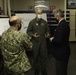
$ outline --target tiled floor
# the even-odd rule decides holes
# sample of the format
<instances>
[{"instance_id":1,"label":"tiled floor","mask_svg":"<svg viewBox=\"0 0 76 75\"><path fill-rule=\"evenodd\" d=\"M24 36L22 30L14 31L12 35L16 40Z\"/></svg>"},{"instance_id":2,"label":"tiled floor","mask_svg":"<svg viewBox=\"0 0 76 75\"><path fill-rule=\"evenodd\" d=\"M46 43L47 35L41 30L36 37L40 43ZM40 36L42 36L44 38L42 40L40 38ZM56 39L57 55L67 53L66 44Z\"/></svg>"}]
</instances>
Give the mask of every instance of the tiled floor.
<instances>
[{"instance_id":1,"label":"tiled floor","mask_svg":"<svg viewBox=\"0 0 76 75\"><path fill-rule=\"evenodd\" d=\"M68 75L76 75L76 43L70 43L71 53L68 66ZM55 61L53 57L49 54L49 59L50 63L48 68L50 69L48 69L49 75L56 75L55 72Z\"/></svg>"},{"instance_id":2,"label":"tiled floor","mask_svg":"<svg viewBox=\"0 0 76 75\"><path fill-rule=\"evenodd\" d=\"M76 75L76 43L70 43L71 53L69 62L68 67L68 75ZM47 66L48 68L47 67L48 75L56 75L55 68L55 60L49 51L48 58L48 64ZM32 67L34 65L32 64L33 62L31 51L30 54L28 51L27 55L28 54ZM29 73L26 73L26 75L34 75L34 69L32 68ZM1 70L2 68L2 63L3 63L1 59L0 61L0 72L3 70ZM41 75L41 73L39 74ZM1 75L2 74L0 74L0 75Z\"/></svg>"},{"instance_id":3,"label":"tiled floor","mask_svg":"<svg viewBox=\"0 0 76 75\"><path fill-rule=\"evenodd\" d=\"M76 75L76 43L71 43L70 46L71 50L70 61L69 59L68 71L68 75Z\"/></svg>"}]
</instances>

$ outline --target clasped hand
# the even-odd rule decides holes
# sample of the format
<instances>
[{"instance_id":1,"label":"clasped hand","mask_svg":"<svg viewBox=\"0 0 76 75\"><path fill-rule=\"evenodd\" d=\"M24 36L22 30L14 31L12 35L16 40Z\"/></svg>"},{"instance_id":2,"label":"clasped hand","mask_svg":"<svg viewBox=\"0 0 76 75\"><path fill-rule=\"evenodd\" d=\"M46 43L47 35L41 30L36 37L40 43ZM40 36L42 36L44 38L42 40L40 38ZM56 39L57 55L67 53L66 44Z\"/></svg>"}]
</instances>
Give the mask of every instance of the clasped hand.
<instances>
[{"instance_id":1,"label":"clasped hand","mask_svg":"<svg viewBox=\"0 0 76 75\"><path fill-rule=\"evenodd\" d=\"M40 34L39 36L37 32L33 34L33 38L34 36L35 38L40 36Z\"/></svg>"},{"instance_id":2,"label":"clasped hand","mask_svg":"<svg viewBox=\"0 0 76 75\"><path fill-rule=\"evenodd\" d=\"M45 34L46 39L47 38L50 38L50 34L48 33L49 34Z\"/></svg>"},{"instance_id":3,"label":"clasped hand","mask_svg":"<svg viewBox=\"0 0 76 75\"><path fill-rule=\"evenodd\" d=\"M55 37L52 37L48 40L52 41L54 38Z\"/></svg>"}]
</instances>

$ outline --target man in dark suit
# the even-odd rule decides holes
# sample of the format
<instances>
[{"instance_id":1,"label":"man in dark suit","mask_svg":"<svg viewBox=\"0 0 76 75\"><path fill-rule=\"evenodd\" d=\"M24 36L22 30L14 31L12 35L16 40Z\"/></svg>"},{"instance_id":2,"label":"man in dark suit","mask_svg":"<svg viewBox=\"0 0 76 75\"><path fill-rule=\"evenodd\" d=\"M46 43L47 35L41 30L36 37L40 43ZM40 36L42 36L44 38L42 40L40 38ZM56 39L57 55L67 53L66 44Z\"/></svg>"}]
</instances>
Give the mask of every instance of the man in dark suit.
<instances>
[{"instance_id":1,"label":"man in dark suit","mask_svg":"<svg viewBox=\"0 0 76 75\"><path fill-rule=\"evenodd\" d=\"M53 54L56 60L56 75L67 75L67 69L70 52L69 41L70 28L68 24L65 20L64 18L64 14L62 10L58 9L59 10L54 10L54 12L53 12L55 17L58 21L59 22L57 27L56 28L54 33L54 37L51 37L50 40L52 42L53 48Z\"/></svg>"}]
</instances>

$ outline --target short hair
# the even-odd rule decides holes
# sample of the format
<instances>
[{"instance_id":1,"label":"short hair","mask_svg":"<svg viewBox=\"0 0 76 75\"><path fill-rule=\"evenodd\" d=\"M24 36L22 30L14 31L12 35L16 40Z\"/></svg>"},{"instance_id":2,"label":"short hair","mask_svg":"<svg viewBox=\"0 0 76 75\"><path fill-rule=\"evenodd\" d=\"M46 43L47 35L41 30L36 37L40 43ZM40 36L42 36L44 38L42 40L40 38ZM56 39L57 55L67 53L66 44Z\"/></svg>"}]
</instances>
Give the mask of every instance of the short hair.
<instances>
[{"instance_id":1,"label":"short hair","mask_svg":"<svg viewBox=\"0 0 76 75\"><path fill-rule=\"evenodd\" d=\"M36 8L35 11L35 13L37 13L39 9L40 10L42 14L42 9L40 8Z\"/></svg>"},{"instance_id":2,"label":"short hair","mask_svg":"<svg viewBox=\"0 0 76 75\"><path fill-rule=\"evenodd\" d=\"M64 17L64 12L60 9L56 9L52 12L57 16Z\"/></svg>"},{"instance_id":3,"label":"short hair","mask_svg":"<svg viewBox=\"0 0 76 75\"><path fill-rule=\"evenodd\" d=\"M19 23L22 22L18 19L14 20L10 21L9 19L9 24L10 26L14 26Z\"/></svg>"}]
</instances>

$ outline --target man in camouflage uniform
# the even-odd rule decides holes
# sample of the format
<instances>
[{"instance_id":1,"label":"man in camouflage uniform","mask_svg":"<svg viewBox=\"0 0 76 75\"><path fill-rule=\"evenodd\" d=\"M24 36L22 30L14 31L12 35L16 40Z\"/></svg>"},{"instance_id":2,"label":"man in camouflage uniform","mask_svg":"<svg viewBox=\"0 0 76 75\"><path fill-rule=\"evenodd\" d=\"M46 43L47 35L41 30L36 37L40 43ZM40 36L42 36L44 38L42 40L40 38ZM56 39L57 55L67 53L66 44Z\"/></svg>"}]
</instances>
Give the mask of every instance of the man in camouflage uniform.
<instances>
[{"instance_id":1,"label":"man in camouflage uniform","mask_svg":"<svg viewBox=\"0 0 76 75\"><path fill-rule=\"evenodd\" d=\"M2 41L1 39L2 45L2 52L4 61L4 65L5 69L8 74L6 75L25 75L26 71L30 70L31 66L29 62L28 58L25 51L27 50L25 49L31 49L32 48L32 44L28 38L29 37L25 34L19 31L20 30L22 25L21 26L22 21L20 17L16 16L12 16L12 18L11 16L9 20L10 28L9 29L4 32L3 31L2 37Z\"/></svg>"},{"instance_id":2,"label":"man in camouflage uniform","mask_svg":"<svg viewBox=\"0 0 76 75\"><path fill-rule=\"evenodd\" d=\"M43 75L47 75L46 69L47 65L46 67L47 59L47 49L46 45L47 47L46 42L46 37L47 39L50 35L49 36L50 32L46 21L41 18L42 12L42 10L38 8L39 9L36 9L35 13L36 11L36 18L31 21L30 21L27 31L27 33L30 37L31 35L31 40L33 44L33 48L34 62L35 71L35 75L39 75L40 67L41 69L41 71Z\"/></svg>"}]
</instances>

